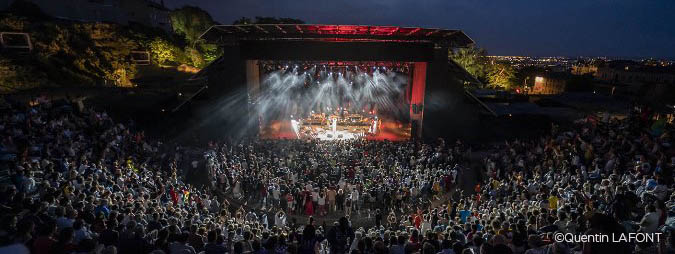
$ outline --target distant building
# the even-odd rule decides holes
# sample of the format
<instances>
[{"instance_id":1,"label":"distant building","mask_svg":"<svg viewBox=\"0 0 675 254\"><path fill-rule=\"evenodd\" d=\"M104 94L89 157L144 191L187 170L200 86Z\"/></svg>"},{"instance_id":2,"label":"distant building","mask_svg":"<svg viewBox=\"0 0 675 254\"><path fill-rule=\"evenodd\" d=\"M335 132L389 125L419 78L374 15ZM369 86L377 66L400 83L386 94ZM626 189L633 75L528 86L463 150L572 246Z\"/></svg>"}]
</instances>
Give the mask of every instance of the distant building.
<instances>
[{"instance_id":1,"label":"distant building","mask_svg":"<svg viewBox=\"0 0 675 254\"><path fill-rule=\"evenodd\" d=\"M611 61L604 65L599 67L594 75L595 79L615 84L637 85L650 84L675 84L675 66L654 66L644 65L631 61Z\"/></svg>"},{"instance_id":2,"label":"distant building","mask_svg":"<svg viewBox=\"0 0 675 254\"><path fill-rule=\"evenodd\" d=\"M569 73L548 73L546 74L538 75L534 77L534 85L530 93L531 94L551 95L555 94L559 94L565 92L567 87L567 82L569 79Z\"/></svg>"},{"instance_id":3,"label":"distant building","mask_svg":"<svg viewBox=\"0 0 675 254\"><path fill-rule=\"evenodd\" d=\"M152 27L157 27L168 31L172 29L169 17L169 9L165 8L162 0L22 0L35 3L46 14L57 18L71 20L87 22L112 22L122 24L137 23ZM0 0L0 7L6 8L15 0Z\"/></svg>"},{"instance_id":4,"label":"distant building","mask_svg":"<svg viewBox=\"0 0 675 254\"><path fill-rule=\"evenodd\" d=\"M576 75L584 75L589 74L593 75L597 72L598 68L596 65L588 64L580 64L572 66L571 73L571 74Z\"/></svg>"}]
</instances>

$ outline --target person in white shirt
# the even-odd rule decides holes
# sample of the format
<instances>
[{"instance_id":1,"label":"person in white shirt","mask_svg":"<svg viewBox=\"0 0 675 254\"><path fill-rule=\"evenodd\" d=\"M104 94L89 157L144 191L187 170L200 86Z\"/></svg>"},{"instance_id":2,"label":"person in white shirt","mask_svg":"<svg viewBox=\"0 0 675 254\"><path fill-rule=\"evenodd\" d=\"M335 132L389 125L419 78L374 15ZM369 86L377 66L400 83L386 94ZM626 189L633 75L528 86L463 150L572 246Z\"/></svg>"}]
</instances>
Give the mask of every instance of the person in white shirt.
<instances>
[{"instance_id":1,"label":"person in white shirt","mask_svg":"<svg viewBox=\"0 0 675 254\"><path fill-rule=\"evenodd\" d=\"M274 222L276 227L281 228L285 227L286 223L286 217L285 213L281 210L279 210L275 215L275 220Z\"/></svg>"},{"instance_id":2,"label":"person in white shirt","mask_svg":"<svg viewBox=\"0 0 675 254\"><path fill-rule=\"evenodd\" d=\"M421 224L420 231L423 235L425 235L427 231L431 230L431 226L430 217L428 214L426 214L423 216L423 220Z\"/></svg>"},{"instance_id":3,"label":"person in white shirt","mask_svg":"<svg viewBox=\"0 0 675 254\"><path fill-rule=\"evenodd\" d=\"M318 196L317 200L318 198L317 204L318 202L319 213L322 217L323 216L326 214L326 196L324 192L320 193L322 194L316 195Z\"/></svg>"},{"instance_id":4,"label":"person in white shirt","mask_svg":"<svg viewBox=\"0 0 675 254\"><path fill-rule=\"evenodd\" d=\"M274 205L277 205L278 207L280 200L279 202L279 198L281 198L281 189L279 185L275 184L273 186L272 193L272 197L274 200Z\"/></svg>"}]
</instances>

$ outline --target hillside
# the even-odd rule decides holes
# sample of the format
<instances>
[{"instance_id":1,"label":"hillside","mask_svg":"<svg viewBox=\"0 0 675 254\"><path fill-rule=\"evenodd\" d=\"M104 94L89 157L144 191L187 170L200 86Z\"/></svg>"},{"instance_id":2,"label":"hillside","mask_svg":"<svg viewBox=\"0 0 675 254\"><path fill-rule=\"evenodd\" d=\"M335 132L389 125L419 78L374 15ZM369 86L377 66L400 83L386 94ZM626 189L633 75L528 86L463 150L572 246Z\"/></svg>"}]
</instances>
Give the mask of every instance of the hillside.
<instances>
[{"instance_id":1,"label":"hillside","mask_svg":"<svg viewBox=\"0 0 675 254\"><path fill-rule=\"evenodd\" d=\"M5 50L0 56L0 91L5 92L40 87L68 87L107 86L130 87L135 85L134 79L150 76L187 77L190 73L177 72L178 66L200 67L206 65L208 61L199 50L190 49L184 39L178 35L140 25L123 26L111 23L85 23L44 18L27 17L9 13L0 13L0 32L24 32L30 35L33 45L33 52L27 53ZM137 66L132 63L130 53L135 50L149 51L152 60L151 65ZM187 68L193 72L196 68Z\"/></svg>"}]
</instances>

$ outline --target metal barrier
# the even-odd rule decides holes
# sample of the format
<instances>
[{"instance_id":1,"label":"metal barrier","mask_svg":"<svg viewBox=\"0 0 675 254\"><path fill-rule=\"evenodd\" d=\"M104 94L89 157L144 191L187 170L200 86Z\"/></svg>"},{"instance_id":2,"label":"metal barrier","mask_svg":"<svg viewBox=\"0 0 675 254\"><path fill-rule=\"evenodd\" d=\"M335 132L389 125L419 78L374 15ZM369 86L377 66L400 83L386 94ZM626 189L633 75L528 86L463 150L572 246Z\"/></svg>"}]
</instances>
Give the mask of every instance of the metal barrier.
<instances>
[{"instance_id":1,"label":"metal barrier","mask_svg":"<svg viewBox=\"0 0 675 254\"><path fill-rule=\"evenodd\" d=\"M28 50L28 52L31 52L33 48L32 42L29 34L22 32L0 32L0 44L3 49L16 50ZM14 42L23 42L23 44L17 44Z\"/></svg>"},{"instance_id":2,"label":"metal barrier","mask_svg":"<svg viewBox=\"0 0 675 254\"><path fill-rule=\"evenodd\" d=\"M151 61L151 57L149 51L135 50L137 51L131 51L130 55L132 63L136 65L150 65Z\"/></svg>"}]
</instances>

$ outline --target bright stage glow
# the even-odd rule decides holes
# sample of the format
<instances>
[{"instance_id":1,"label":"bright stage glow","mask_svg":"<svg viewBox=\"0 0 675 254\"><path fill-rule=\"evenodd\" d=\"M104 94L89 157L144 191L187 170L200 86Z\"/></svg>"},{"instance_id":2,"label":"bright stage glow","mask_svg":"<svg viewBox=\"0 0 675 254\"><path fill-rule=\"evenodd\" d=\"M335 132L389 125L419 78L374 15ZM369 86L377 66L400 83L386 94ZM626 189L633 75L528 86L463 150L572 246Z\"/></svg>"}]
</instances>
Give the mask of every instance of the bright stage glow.
<instances>
[{"instance_id":1,"label":"bright stage glow","mask_svg":"<svg viewBox=\"0 0 675 254\"><path fill-rule=\"evenodd\" d=\"M312 111L322 112L326 109L341 108L354 112L363 110L372 111L376 108L378 112L388 109L395 109L401 106L402 102L397 100L397 96L403 96L409 79L407 75L402 74L392 71L385 71L377 69L372 72L364 72L358 69L354 71L348 71L340 75L333 75L333 71L318 70L311 68L308 75L282 70L273 71L264 75L261 81L261 89L255 97L254 104L257 112L265 119L270 118L277 119L281 116L295 115L300 116L306 116Z\"/></svg>"},{"instance_id":2,"label":"bright stage glow","mask_svg":"<svg viewBox=\"0 0 675 254\"><path fill-rule=\"evenodd\" d=\"M258 90L250 96L252 108L257 112L261 133L268 137L333 140L371 138L380 135L378 117L387 119L390 123L403 122L402 127L388 128L388 133L395 133L394 137L409 137L405 130L409 121L407 96L410 88L410 77L408 73L402 73L400 68L373 68L372 72L367 65L351 68L337 66L307 65L304 73L283 69L284 65L276 66L264 65ZM297 65L292 63L287 65L293 67Z\"/></svg>"},{"instance_id":3,"label":"bright stage glow","mask_svg":"<svg viewBox=\"0 0 675 254\"><path fill-rule=\"evenodd\" d=\"M297 138L300 138L299 127L299 125L298 121L293 119L292 121L291 119L291 125L293 130L296 135Z\"/></svg>"},{"instance_id":4,"label":"bright stage glow","mask_svg":"<svg viewBox=\"0 0 675 254\"><path fill-rule=\"evenodd\" d=\"M317 134L316 138L320 140L344 140L362 138L365 136L361 133L354 133L346 131L339 131L331 132L327 131L329 132L321 132Z\"/></svg>"}]
</instances>

